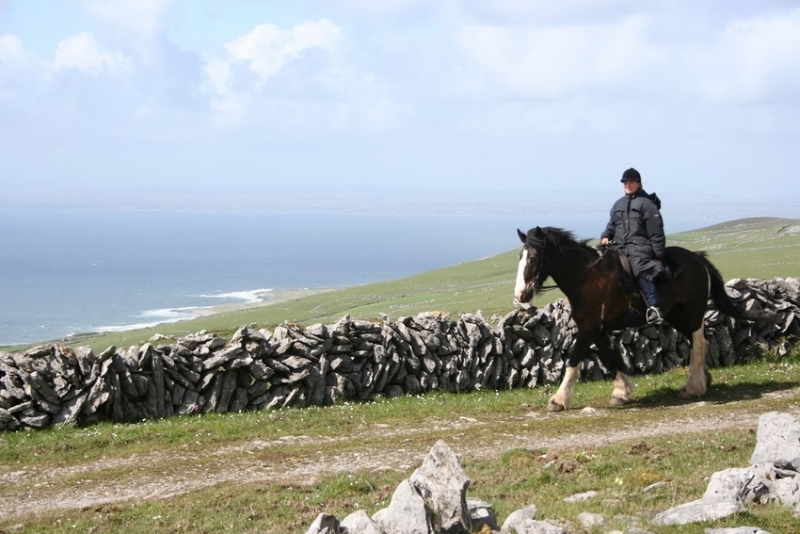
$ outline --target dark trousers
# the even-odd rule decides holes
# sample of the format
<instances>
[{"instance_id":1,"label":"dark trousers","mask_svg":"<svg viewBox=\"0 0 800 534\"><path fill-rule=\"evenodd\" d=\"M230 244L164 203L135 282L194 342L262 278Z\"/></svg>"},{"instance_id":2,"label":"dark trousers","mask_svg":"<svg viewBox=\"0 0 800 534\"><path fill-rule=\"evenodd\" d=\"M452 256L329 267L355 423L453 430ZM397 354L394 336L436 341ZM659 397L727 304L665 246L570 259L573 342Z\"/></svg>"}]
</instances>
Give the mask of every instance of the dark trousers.
<instances>
[{"instance_id":1,"label":"dark trousers","mask_svg":"<svg viewBox=\"0 0 800 534\"><path fill-rule=\"evenodd\" d=\"M636 279L637 283L643 294L647 302L648 306L659 307L660 305L660 298L655 285L653 282L643 277L637 277Z\"/></svg>"}]
</instances>

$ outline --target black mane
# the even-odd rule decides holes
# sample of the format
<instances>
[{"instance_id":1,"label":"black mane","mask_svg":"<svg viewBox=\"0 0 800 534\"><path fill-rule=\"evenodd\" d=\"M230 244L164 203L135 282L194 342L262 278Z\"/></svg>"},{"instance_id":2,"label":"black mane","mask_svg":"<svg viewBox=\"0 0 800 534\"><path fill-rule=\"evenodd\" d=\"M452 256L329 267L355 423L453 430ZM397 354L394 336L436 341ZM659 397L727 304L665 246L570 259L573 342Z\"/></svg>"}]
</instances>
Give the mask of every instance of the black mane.
<instances>
[{"instance_id":1,"label":"black mane","mask_svg":"<svg viewBox=\"0 0 800 534\"><path fill-rule=\"evenodd\" d=\"M528 231L526 238L526 244L537 249L550 249L556 251L561 252L571 249L585 249L595 252L588 244L588 240L578 241L572 232L556 227L550 227L538 228L538 227ZM536 235L540 229L542 235Z\"/></svg>"}]
</instances>

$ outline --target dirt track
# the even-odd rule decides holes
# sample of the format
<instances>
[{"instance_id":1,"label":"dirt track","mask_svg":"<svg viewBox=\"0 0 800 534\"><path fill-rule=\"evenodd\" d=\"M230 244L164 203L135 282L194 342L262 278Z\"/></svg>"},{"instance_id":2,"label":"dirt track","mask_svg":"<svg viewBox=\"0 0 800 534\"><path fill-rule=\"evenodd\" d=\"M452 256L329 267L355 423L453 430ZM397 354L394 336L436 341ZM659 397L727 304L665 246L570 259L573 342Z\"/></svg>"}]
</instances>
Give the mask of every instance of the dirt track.
<instances>
[{"instance_id":1,"label":"dirt track","mask_svg":"<svg viewBox=\"0 0 800 534\"><path fill-rule=\"evenodd\" d=\"M105 504L165 498L226 482L277 482L297 484L310 484L318 475L352 472L354 466L363 471L395 470L412 471L420 462L428 450L406 450L385 439L386 446L342 455L320 455L301 461L263 461L270 448L288 443L319 445L320 449L336 451L335 443L352 437L321 439L302 436L287 436L273 442L263 441L244 442L205 453L220 458L209 467L181 470L178 475L171 469L167 477L159 467L184 458L171 457L160 451L124 459L116 458L53 469L27 469L15 471L0 467L0 521L5 522L46 511L93 507ZM494 441L460 441L450 444L461 458L494 458L512 449L525 448L550 449L569 443L571 448L606 445L618 441L739 428L756 428L761 411L758 400L742 400L732 404L740 405L741 410L726 410L723 415L692 410L705 402L667 408L654 424L651 418L646 425L617 428L604 432L560 434L557 438L540 436L529 426L499 422L484 422L464 417L436 422L436 428L466 431L482 425L495 425ZM432 431L430 420L416 426L409 424L391 429L383 425L375 425L359 437L413 434ZM760 399L800 397L800 387L764 394ZM603 410L585 409L554 417L589 418L601 414ZM119 482L107 474L116 470L136 473ZM530 412L522 418L533 423L537 418L552 417L539 412ZM800 417L800 406L793 415Z\"/></svg>"}]
</instances>

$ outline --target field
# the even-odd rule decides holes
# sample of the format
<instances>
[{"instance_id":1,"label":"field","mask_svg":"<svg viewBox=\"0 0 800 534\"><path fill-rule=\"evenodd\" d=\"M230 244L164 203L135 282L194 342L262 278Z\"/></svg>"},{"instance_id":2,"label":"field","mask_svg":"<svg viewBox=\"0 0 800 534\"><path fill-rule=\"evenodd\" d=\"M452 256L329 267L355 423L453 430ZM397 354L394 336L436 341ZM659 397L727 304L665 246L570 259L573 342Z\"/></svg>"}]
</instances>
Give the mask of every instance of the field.
<instances>
[{"instance_id":1,"label":"field","mask_svg":"<svg viewBox=\"0 0 800 534\"><path fill-rule=\"evenodd\" d=\"M239 326L253 324L270 328L286 320L306 325L318 322L330 324L347 314L354 318L377 319L382 312L394 319L427 311L444 311L453 314L482 311L487 318L496 313L503 315L512 310L512 297L518 250L404 278L332 291L271 305L221 313L207 317L140 330L100 335L88 335L66 341L71 346L87 345L97 352L113 345L121 347L141 344L157 333L174 337L205 330L227 337ZM736 221L691 232L668 235L668 245L682 246L694 250L706 250L726 281L732 278L771 278L777 276L800 276L800 220L765 218ZM539 306L563 296L556 290L537 297L534 303Z\"/></svg>"},{"instance_id":2,"label":"field","mask_svg":"<svg viewBox=\"0 0 800 534\"><path fill-rule=\"evenodd\" d=\"M685 370L634 378L633 402L622 410L606 407L612 384L605 382L578 384L571 411L555 416L544 411L548 389L473 392L459 395L434 394L323 408L180 417L131 425L104 423L83 428L65 427L0 435L0 532L202 532L303 532L322 511L343 517L361 508L371 514L386 506L395 486L413 472L436 439L444 439L459 456L471 483L468 495L493 504L501 522L510 512L530 504L538 505L540 517L573 521L580 511L601 512L610 523L598 532L626 529L617 516L636 516L645 529L652 514L700 497L713 471L749 465L759 414L777 409L800 417L800 350L779 361L768 357L752 364L713 370L714 381L704 401L685 403L674 397L687 378ZM224 334L241 324L275 325L287 319L303 323L332 322L346 313L368 319L385 312L393 317L427 311L507 313L517 254L512 252L400 280L332 292L262 308L228 313L158 328L159 333L177 335L207 329ZM743 220L670 237L669 243L708 251L725 278L800 276L800 220ZM753 505L746 514L710 526L756 525L772 533L790 532L798 523L787 508ZM152 330L81 340L97 349L137 343L154 335ZM562 497L590 490L598 491L598 499L580 504L564 504ZM656 531L701 533L708 524ZM642 491L655 482L664 483L652 491Z\"/></svg>"}]
</instances>

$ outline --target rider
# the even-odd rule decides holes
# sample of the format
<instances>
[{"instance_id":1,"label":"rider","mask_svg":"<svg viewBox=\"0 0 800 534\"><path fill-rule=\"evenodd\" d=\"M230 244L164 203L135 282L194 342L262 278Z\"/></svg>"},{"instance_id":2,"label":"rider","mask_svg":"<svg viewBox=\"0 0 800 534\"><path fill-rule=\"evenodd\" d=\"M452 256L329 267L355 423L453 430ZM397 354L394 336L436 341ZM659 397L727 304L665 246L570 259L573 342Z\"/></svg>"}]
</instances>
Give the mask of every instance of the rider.
<instances>
[{"instance_id":1,"label":"rider","mask_svg":"<svg viewBox=\"0 0 800 534\"><path fill-rule=\"evenodd\" d=\"M660 276L666 276L666 272L662 259L665 249L665 238L663 228L663 221L659 210L661 203L656 194L647 194L642 187L640 173L633 168L626 169L621 178L624 188L625 195L614 203L610 213L610 219L605 230L601 236L601 245L607 245L611 243L628 257L635 279L648 305L646 316L647 324L660 323L663 319L660 307L660 299L654 281Z\"/></svg>"}]
</instances>

